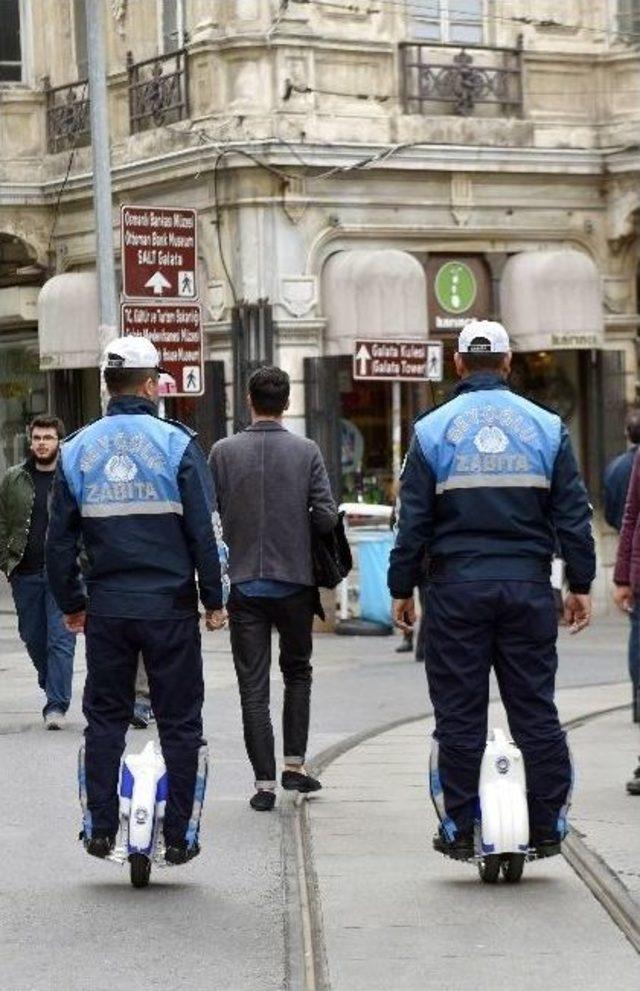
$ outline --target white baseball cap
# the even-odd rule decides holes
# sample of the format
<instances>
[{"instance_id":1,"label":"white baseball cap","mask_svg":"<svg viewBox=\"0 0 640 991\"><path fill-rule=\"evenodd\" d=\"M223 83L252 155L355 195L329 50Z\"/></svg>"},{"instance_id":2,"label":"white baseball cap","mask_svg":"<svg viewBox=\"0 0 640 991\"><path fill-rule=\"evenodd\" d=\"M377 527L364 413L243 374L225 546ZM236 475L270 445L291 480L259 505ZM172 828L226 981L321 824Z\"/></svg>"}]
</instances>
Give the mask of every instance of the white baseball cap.
<instances>
[{"instance_id":1,"label":"white baseball cap","mask_svg":"<svg viewBox=\"0 0 640 991\"><path fill-rule=\"evenodd\" d=\"M129 369L155 369L163 371L160 365L160 356L156 348L150 340L141 336L124 336L111 341L105 349L102 370L122 368Z\"/></svg>"},{"instance_id":2,"label":"white baseball cap","mask_svg":"<svg viewBox=\"0 0 640 991\"><path fill-rule=\"evenodd\" d=\"M504 327L499 322L474 320L466 324L458 337L458 354L507 354L510 350L510 344L508 335Z\"/></svg>"}]
</instances>

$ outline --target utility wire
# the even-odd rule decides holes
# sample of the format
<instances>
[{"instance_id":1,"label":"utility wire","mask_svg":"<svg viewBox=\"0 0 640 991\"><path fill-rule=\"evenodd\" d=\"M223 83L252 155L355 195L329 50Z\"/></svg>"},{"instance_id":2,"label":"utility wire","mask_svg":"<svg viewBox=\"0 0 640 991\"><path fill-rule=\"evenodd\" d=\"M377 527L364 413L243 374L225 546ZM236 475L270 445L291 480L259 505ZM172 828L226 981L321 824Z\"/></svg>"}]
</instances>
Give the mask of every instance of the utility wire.
<instances>
[{"instance_id":1,"label":"utility wire","mask_svg":"<svg viewBox=\"0 0 640 991\"><path fill-rule=\"evenodd\" d=\"M73 142L68 160L65 174L62 182L59 187L54 208L54 214L48 240L47 249L47 258L48 262L51 257L52 251L52 244L58 221L60 212L62 197L68 183L76 152L78 139L81 132L81 128L78 121L73 132ZM80 96L80 102L85 101L88 88L88 81L83 84Z\"/></svg>"},{"instance_id":2,"label":"utility wire","mask_svg":"<svg viewBox=\"0 0 640 991\"><path fill-rule=\"evenodd\" d=\"M224 150L218 153L214 166L213 177L214 207L216 218L216 225L218 248L222 266L231 289L234 305L237 306L239 301L235 286L228 267L226 261L223 247L221 229L221 213L218 184L218 179L219 167L226 153Z\"/></svg>"}]
</instances>

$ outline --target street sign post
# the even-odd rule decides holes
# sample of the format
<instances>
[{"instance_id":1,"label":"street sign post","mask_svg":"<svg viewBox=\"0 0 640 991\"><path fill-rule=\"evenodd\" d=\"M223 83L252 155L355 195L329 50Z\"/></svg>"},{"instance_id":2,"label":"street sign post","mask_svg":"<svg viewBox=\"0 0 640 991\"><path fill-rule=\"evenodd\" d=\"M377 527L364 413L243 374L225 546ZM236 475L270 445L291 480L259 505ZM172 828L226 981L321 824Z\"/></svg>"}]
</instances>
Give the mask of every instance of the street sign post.
<instances>
[{"instance_id":1,"label":"street sign post","mask_svg":"<svg viewBox=\"0 0 640 991\"><path fill-rule=\"evenodd\" d=\"M353 359L353 377L357 380L399 381L441 381L443 377L443 346L441 341L358 339L355 343Z\"/></svg>"},{"instance_id":2,"label":"street sign post","mask_svg":"<svg viewBox=\"0 0 640 991\"><path fill-rule=\"evenodd\" d=\"M161 363L175 383L175 390L170 381L162 384L166 394L175 397L196 397L204 394L204 364L201 308L199 303L183 303L175 301L170 303L124 302L121 307L121 323L123 335L144 336L151 340L159 351Z\"/></svg>"},{"instance_id":3,"label":"street sign post","mask_svg":"<svg viewBox=\"0 0 640 991\"><path fill-rule=\"evenodd\" d=\"M164 299L195 300L197 296L197 218L196 209L177 207L143 206L122 205L121 210L121 240L123 283L123 295L130 299Z\"/></svg>"},{"instance_id":4,"label":"street sign post","mask_svg":"<svg viewBox=\"0 0 640 991\"><path fill-rule=\"evenodd\" d=\"M358 339L354 343L353 366L353 379L358 380L390 381L392 388L392 463L394 478L399 479L401 467L401 381L441 381L443 377L443 346L441 341Z\"/></svg>"}]
</instances>

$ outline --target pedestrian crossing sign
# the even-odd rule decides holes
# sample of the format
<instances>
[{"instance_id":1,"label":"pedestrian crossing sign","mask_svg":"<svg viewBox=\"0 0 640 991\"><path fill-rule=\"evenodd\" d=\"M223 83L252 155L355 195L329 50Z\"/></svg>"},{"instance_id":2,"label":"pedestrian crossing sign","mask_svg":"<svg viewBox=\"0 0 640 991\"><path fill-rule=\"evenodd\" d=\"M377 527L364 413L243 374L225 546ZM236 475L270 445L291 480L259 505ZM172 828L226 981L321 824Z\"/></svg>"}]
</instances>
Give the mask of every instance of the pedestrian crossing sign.
<instances>
[{"instance_id":1,"label":"pedestrian crossing sign","mask_svg":"<svg viewBox=\"0 0 640 991\"><path fill-rule=\"evenodd\" d=\"M191 366L183 366L183 392L188 393L200 393L201 389L201 370L199 366L195 365Z\"/></svg>"}]
</instances>

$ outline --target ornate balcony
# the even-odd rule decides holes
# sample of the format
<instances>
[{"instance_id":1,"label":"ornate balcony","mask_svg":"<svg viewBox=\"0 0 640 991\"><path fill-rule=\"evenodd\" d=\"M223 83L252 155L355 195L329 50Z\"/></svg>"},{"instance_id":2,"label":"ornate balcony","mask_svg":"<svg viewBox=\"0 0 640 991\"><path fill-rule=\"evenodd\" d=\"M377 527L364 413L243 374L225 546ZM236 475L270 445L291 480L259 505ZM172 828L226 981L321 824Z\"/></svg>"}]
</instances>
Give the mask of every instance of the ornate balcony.
<instances>
[{"instance_id":1,"label":"ornate balcony","mask_svg":"<svg viewBox=\"0 0 640 991\"><path fill-rule=\"evenodd\" d=\"M44 77L43 83L46 101L47 149L49 153L55 153L90 144L91 140L89 112L88 81L84 80L63 86L51 88L48 77Z\"/></svg>"},{"instance_id":2,"label":"ornate balcony","mask_svg":"<svg viewBox=\"0 0 640 991\"><path fill-rule=\"evenodd\" d=\"M407 43L400 46L404 112L408 114L433 115L450 113L460 116L520 116L522 112L522 48L469 48L431 43Z\"/></svg>"},{"instance_id":3,"label":"ornate balcony","mask_svg":"<svg viewBox=\"0 0 640 991\"><path fill-rule=\"evenodd\" d=\"M169 124L189 117L188 98L187 54L184 48L173 52L134 64L131 52L127 54L129 100L130 132L134 133Z\"/></svg>"}]
</instances>

